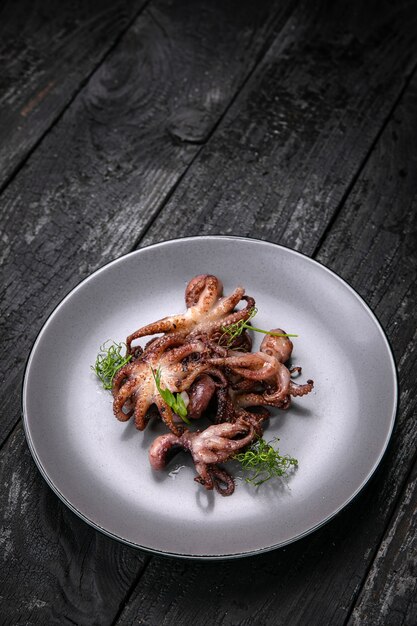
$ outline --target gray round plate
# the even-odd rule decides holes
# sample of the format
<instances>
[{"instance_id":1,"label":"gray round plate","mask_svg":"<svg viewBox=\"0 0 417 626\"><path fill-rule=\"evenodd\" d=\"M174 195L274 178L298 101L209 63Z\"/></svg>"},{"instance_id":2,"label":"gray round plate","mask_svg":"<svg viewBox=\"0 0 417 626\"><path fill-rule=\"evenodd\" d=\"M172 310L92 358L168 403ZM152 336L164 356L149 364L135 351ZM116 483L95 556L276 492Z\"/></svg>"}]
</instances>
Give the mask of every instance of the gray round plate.
<instances>
[{"instance_id":1,"label":"gray round plate","mask_svg":"<svg viewBox=\"0 0 417 626\"><path fill-rule=\"evenodd\" d=\"M23 389L23 419L29 447L42 474L59 497L84 520L101 531L128 544L159 553L192 558L228 558L252 554L282 546L309 533L333 517L361 490L376 468L388 444L395 418L397 402L397 383L395 363L384 332L370 309L350 286L327 268L295 251L263 241L221 236L184 238L150 246L113 261L84 280L57 307L41 330L28 360ZM164 473L150 470L147 453L153 438L165 430L161 424L151 423L144 432L138 432L131 422L120 423L113 417L111 393L103 390L89 366L94 363L100 344L109 339L122 341L136 328L170 314L184 311L184 290L189 278L202 272L220 276L227 294L240 284L255 298L258 311L255 325L265 329L281 327L300 336L294 340L293 364L303 366L302 380L315 379L315 390L308 396L294 400L289 411L276 411L267 424L265 439L280 437L280 451L296 457L300 466L287 480L279 479L255 488L244 481L237 466L233 468L237 485L231 498L208 492L194 481L195 470L185 453L176 457ZM255 350L261 338L255 336Z\"/></svg>"}]
</instances>

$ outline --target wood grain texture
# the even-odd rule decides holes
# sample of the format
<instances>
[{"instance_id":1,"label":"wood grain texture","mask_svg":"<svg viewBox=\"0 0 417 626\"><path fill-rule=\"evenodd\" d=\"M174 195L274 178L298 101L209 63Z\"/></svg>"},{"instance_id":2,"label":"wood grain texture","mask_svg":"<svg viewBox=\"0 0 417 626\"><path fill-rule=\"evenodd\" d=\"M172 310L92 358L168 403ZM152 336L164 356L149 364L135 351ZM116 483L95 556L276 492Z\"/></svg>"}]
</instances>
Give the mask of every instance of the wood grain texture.
<instances>
[{"instance_id":1,"label":"wood grain texture","mask_svg":"<svg viewBox=\"0 0 417 626\"><path fill-rule=\"evenodd\" d=\"M295 11L214 135L187 173L170 201L151 226L140 245L178 236L218 233L248 236L280 242L311 255L360 167L417 59L414 42L417 25L416 9L408 2L398 4L369 2L353 7L351 2L323 2L303 4Z\"/></svg>"},{"instance_id":2,"label":"wood grain texture","mask_svg":"<svg viewBox=\"0 0 417 626\"><path fill-rule=\"evenodd\" d=\"M122 545L87 526L58 499L46 485L35 467L25 441L23 431L19 426L0 453L0 563L0 621L2 625L31 624L45 625L84 624L102 626L112 623L118 612L122 601L149 558L139 551Z\"/></svg>"},{"instance_id":3,"label":"wood grain texture","mask_svg":"<svg viewBox=\"0 0 417 626\"><path fill-rule=\"evenodd\" d=\"M2 248L0 252L2 295L0 331L3 358L1 366L3 417L0 426L0 441L9 432L17 418L23 364L41 324L67 291L93 270L115 257L130 250L199 149L198 143L209 134L256 62L272 30L285 20L291 1L274 4L271 0L257 7L249 0L242 2L196 2L160 0L144 12L33 155L0 198Z\"/></svg>"},{"instance_id":4,"label":"wood grain texture","mask_svg":"<svg viewBox=\"0 0 417 626\"><path fill-rule=\"evenodd\" d=\"M133 0L99 1L93 0L70 2L66 0L58 3L50 0L24 1L14 2L10 0L2 3L0 10L0 61L2 68L0 79L0 189L18 167L29 152L58 117L133 18L145 4L145 0Z\"/></svg>"},{"instance_id":5,"label":"wood grain texture","mask_svg":"<svg viewBox=\"0 0 417 626\"><path fill-rule=\"evenodd\" d=\"M400 626L417 624L417 464L414 470L392 524L384 538L355 609L349 622L349 626L360 626L364 624L371 624L375 626Z\"/></svg>"},{"instance_id":6,"label":"wood grain texture","mask_svg":"<svg viewBox=\"0 0 417 626\"><path fill-rule=\"evenodd\" d=\"M355 626L373 624L372 617L376 616L384 624L397 624L399 606L406 624L413 624L416 550L415 540L405 536L407 526L412 529L415 522L407 496L404 503L404 534L397 536L409 550L406 562L395 571L392 567L395 550L385 564L382 547L369 579L365 580L386 531L386 540L396 532L401 516L386 530L413 462L417 443L415 394L417 363L415 312L417 297L417 178L412 175L417 165L417 155L413 141L416 135L417 77L415 77L400 105L376 145L364 169L319 251L318 259L336 271L356 288L376 312L387 331L398 362L401 388L400 409L391 444L377 472L356 500L329 524L296 544L269 554L223 565L175 563L168 571L163 560L154 558L118 621L119 626L136 623L157 624L248 625L252 624L337 625L346 624L364 583L364 596L353 616ZM376 595L385 590L401 589L401 598L378 605ZM370 593L375 592L375 606L366 614ZM403 577L405 570L409 574L405 585ZM199 218L189 224L191 231ZM371 578L376 570L380 576Z\"/></svg>"},{"instance_id":7,"label":"wood grain texture","mask_svg":"<svg viewBox=\"0 0 417 626\"><path fill-rule=\"evenodd\" d=\"M393 6L384 3L352 11L351 5L321 3L314 14L305 9L279 34L287 10L272 14L271 4L260 9L241 2L238 18L230 14L224 3L171 5L168 1L152 3L34 154L0 199L4 271L1 380L4 434L16 421L22 362L41 323L66 290L98 265L129 249L149 225L171 191L174 195L145 241L204 232L245 233L291 244L309 253L317 247L414 64L415 9L410 2ZM93 532L64 508L43 483L27 452L20 427L16 428L1 453L2 514L1 539L7 557L0 573L8 623L71 623L166 624L344 624L349 617L385 531L414 456L415 375L416 235L416 190L414 149L416 92L415 83L382 136L338 219L332 224L319 258L351 281L377 311L388 330L399 361L402 384L401 411L393 440L382 466L358 499L328 525L296 544L269 554L224 564L190 563L153 557L131 596L129 590L146 563L141 556ZM249 80L223 125L208 137L254 65L275 27L278 37L258 72ZM177 189L176 185L195 157L195 164ZM403 606L412 606L407 588L403 595ZM278 126L277 101L286 126ZM125 597L131 598L117 618ZM273 140L281 132L283 144Z\"/></svg>"}]
</instances>

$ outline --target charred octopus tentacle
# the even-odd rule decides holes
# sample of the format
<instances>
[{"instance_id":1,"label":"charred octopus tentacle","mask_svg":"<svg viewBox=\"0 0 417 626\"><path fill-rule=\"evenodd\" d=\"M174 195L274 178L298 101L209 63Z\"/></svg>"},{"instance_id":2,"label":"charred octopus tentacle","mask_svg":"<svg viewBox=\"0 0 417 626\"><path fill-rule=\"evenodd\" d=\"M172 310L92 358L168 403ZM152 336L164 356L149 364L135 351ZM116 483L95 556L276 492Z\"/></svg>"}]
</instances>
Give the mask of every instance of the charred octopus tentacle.
<instances>
[{"instance_id":1,"label":"charred octopus tentacle","mask_svg":"<svg viewBox=\"0 0 417 626\"><path fill-rule=\"evenodd\" d=\"M213 275L201 275L191 280L187 287L186 298L187 311L184 313L166 317L156 322L146 325L128 336L126 342L128 355L133 352L132 342L137 339L146 336L163 333L178 336L179 341L186 341L187 339L202 333L211 334L220 330L224 326L249 317L255 303L254 299L244 295L244 288L238 287L230 296L222 297L222 283ZM246 302L246 307L238 311L233 310L243 298Z\"/></svg>"},{"instance_id":2,"label":"charred octopus tentacle","mask_svg":"<svg viewBox=\"0 0 417 626\"><path fill-rule=\"evenodd\" d=\"M209 490L214 488L223 495L230 495L234 489L233 479L228 475L226 471L217 467L217 463L221 463L228 460L241 449L249 445L257 435L254 426L240 417L234 424L226 423L210 426L206 430L193 432L187 431L180 436L176 436L171 433L156 438L149 451L149 458L152 467L157 470L165 467L172 453L182 449L191 453L198 475L195 480L203 485ZM221 487L223 483L227 487Z\"/></svg>"},{"instance_id":3,"label":"charred octopus tentacle","mask_svg":"<svg viewBox=\"0 0 417 626\"><path fill-rule=\"evenodd\" d=\"M244 408L252 406L275 406L286 410L290 406L291 396L302 396L307 394L312 391L314 385L313 381L309 379L306 384L300 385L291 380L292 373L301 373L301 368L297 367L288 370L285 364L291 356L293 348L293 344L289 338L281 336L267 335L262 341L259 352L249 356L259 356L263 355L274 361L273 374L270 376L266 376L261 380L265 385L265 389L260 392L256 392L242 393L236 396L235 402L237 406ZM269 332L281 335L287 334L281 329L277 328ZM237 370L234 366L233 370L242 373L242 370ZM226 357L225 362L230 360Z\"/></svg>"},{"instance_id":4,"label":"charred octopus tentacle","mask_svg":"<svg viewBox=\"0 0 417 626\"><path fill-rule=\"evenodd\" d=\"M215 370L211 364L198 361L184 362L184 358L192 354L204 353L205 347L202 342L194 342L163 352L159 344L152 343L140 358L124 367L116 376L113 386L114 401L113 406L115 416L121 421L126 421L135 413L135 426L142 431L147 425L146 415L152 404L156 405L164 422L173 433L180 435L182 431L182 427L176 423L172 409L163 399L158 389L155 378L155 372L159 370L162 387L173 392L179 393L188 388L191 382L206 371L221 379L224 375L219 371ZM134 406L125 411L128 402Z\"/></svg>"}]
</instances>

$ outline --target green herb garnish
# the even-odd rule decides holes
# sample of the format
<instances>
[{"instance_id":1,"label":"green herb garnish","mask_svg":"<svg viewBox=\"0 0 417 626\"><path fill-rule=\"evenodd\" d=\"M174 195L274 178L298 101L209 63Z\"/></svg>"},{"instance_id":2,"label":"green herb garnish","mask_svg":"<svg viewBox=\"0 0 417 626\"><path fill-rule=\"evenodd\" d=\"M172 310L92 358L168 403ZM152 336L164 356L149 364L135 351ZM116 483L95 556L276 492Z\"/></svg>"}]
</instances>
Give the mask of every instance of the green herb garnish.
<instances>
[{"instance_id":1,"label":"green herb garnish","mask_svg":"<svg viewBox=\"0 0 417 626\"><path fill-rule=\"evenodd\" d=\"M252 326L249 322L257 313L257 308L253 307L250 311L250 315L247 318L221 328L223 334L220 339L220 344L223 338L227 337L227 348L231 345L237 337L239 337L246 329L272 336L281 337L298 337L298 335L296 334L276 333Z\"/></svg>"},{"instance_id":2,"label":"green herb garnish","mask_svg":"<svg viewBox=\"0 0 417 626\"><path fill-rule=\"evenodd\" d=\"M289 456L290 455L281 456L278 448L274 449L271 444L275 441L280 441L276 437L267 443L263 438L259 438L244 452L236 454L233 458L241 463L243 470L249 472L249 476L245 480L249 483L258 486L272 478L277 477L281 477L286 474L291 467L298 467L298 460Z\"/></svg>"},{"instance_id":3,"label":"green herb garnish","mask_svg":"<svg viewBox=\"0 0 417 626\"><path fill-rule=\"evenodd\" d=\"M118 370L130 361L132 357L131 355L124 356L121 354L124 344L114 342L108 347L105 345L111 340L109 340L100 346L100 350L95 363L91 368L95 373L102 383L104 389L111 389L112 385L113 379Z\"/></svg>"},{"instance_id":4,"label":"green herb garnish","mask_svg":"<svg viewBox=\"0 0 417 626\"><path fill-rule=\"evenodd\" d=\"M160 385L160 376L161 378L160 367L156 372L151 368L155 383L159 393L168 406L170 406L173 410L186 424L191 425L191 423L187 417L187 408L185 404L184 400L180 393L173 394L170 390L166 389L162 389Z\"/></svg>"}]
</instances>

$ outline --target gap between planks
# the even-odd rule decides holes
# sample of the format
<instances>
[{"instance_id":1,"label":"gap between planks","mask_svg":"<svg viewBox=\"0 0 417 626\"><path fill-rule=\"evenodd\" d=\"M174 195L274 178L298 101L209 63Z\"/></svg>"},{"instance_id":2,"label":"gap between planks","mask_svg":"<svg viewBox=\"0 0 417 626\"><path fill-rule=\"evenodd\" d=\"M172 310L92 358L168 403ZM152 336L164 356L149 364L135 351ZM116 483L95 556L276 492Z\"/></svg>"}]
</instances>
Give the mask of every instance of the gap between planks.
<instances>
[{"instance_id":1,"label":"gap between planks","mask_svg":"<svg viewBox=\"0 0 417 626\"><path fill-rule=\"evenodd\" d=\"M47 129L43 132L1 185L0 186L0 196L4 191L10 185L45 138L57 124L72 105L74 101L85 87L92 77L118 45L121 40L132 26L141 13L143 13L151 2L151 0L146 0L139 10L136 12L126 24L125 28L118 34L91 71L87 73L85 77L81 80L79 85L58 114L52 119L50 124ZM12 427L7 439L14 430Z\"/></svg>"},{"instance_id":2,"label":"gap between planks","mask_svg":"<svg viewBox=\"0 0 417 626\"><path fill-rule=\"evenodd\" d=\"M403 501L412 475L417 464L417 450L404 480L403 485L393 503L393 507L391 515L388 516L387 522L381 535L381 539L375 548L373 555L369 562L368 566L347 613L343 626L348 626L353 614L359 603L362 592L364 589L368 580L370 572L373 567L382 545L396 517L400 510Z\"/></svg>"},{"instance_id":3,"label":"gap between planks","mask_svg":"<svg viewBox=\"0 0 417 626\"><path fill-rule=\"evenodd\" d=\"M348 199L369 159L375 147L378 143L387 126L392 118L395 111L401 102L408 88L417 72L417 62L412 69L409 75L405 77L404 84L385 119L382 123L380 128L358 168L342 197L340 201L322 234L311 256L314 260L320 252L321 248Z\"/></svg>"},{"instance_id":4,"label":"gap between planks","mask_svg":"<svg viewBox=\"0 0 417 626\"><path fill-rule=\"evenodd\" d=\"M255 73L262 60L265 58L274 42L280 34L271 29L271 33L266 39L257 56L253 67L238 87L234 95L218 118L205 140L197 151L175 183L165 196L156 212L151 216L143 229L141 234L134 243L130 250L132 252L139 248L142 240L145 239L153 223L163 211L188 173L191 168L197 160L207 144L240 95ZM291 9L287 9L287 13L280 27L280 31L284 30L287 22L298 5L302 2L298 0Z\"/></svg>"}]
</instances>

